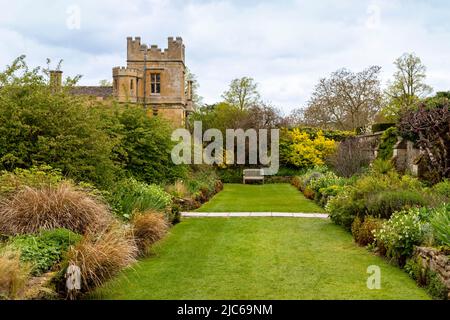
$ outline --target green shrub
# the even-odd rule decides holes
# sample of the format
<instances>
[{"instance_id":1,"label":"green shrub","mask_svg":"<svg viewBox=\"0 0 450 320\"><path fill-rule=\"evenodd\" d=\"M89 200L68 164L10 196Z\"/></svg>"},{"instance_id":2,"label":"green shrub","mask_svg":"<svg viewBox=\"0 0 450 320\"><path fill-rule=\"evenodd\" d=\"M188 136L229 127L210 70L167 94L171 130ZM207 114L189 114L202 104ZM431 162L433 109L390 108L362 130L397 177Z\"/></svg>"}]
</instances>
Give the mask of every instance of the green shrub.
<instances>
[{"instance_id":1,"label":"green shrub","mask_svg":"<svg viewBox=\"0 0 450 320\"><path fill-rule=\"evenodd\" d=\"M319 189L318 195L320 195L320 199L319 197L318 202L322 207L325 207L328 202L331 198L336 196L341 192L344 190L344 186L338 185L332 185L325 188L323 188Z\"/></svg>"},{"instance_id":2,"label":"green shrub","mask_svg":"<svg viewBox=\"0 0 450 320\"><path fill-rule=\"evenodd\" d=\"M377 193L373 195L369 195L366 202L367 212L371 215L380 218L388 219L392 214L393 212L398 211L416 206L423 206L427 204L426 200L420 192L411 190L400 190L398 191L384 191Z\"/></svg>"},{"instance_id":3,"label":"green shrub","mask_svg":"<svg viewBox=\"0 0 450 320\"><path fill-rule=\"evenodd\" d=\"M217 169L217 172L218 176L223 183L240 183L242 182L243 172L243 168L239 167L228 167L230 168Z\"/></svg>"},{"instance_id":4,"label":"green shrub","mask_svg":"<svg viewBox=\"0 0 450 320\"><path fill-rule=\"evenodd\" d=\"M177 198L184 198L188 196L189 195L189 191L187 189L186 185L183 180L177 180L174 184L168 185L165 189L168 193Z\"/></svg>"},{"instance_id":5,"label":"green shrub","mask_svg":"<svg viewBox=\"0 0 450 320\"><path fill-rule=\"evenodd\" d=\"M386 132L386 130L393 129L395 129L395 123L376 123L372 125L372 132L376 133L377 132L382 132L382 131Z\"/></svg>"},{"instance_id":6,"label":"green shrub","mask_svg":"<svg viewBox=\"0 0 450 320\"><path fill-rule=\"evenodd\" d=\"M126 219L131 219L134 212L143 212L151 210L158 210L162 212L169 212L172 202L171 197L162 187L155 185L150 185L138 181L133 178L129 178L118 182L109 197L109 201L116 214Z\"/></svg>"},{"instance_id":7,"label":"green shrub","mask_svg":"<svg viewBox=\"0 0 450 320\"><path fill-rule=\"evenodd\" d=\"M393 155L393 149L394 145L398 142L398 131L396 127L391 127L384 131L381 137L381 141L378 148L378 153L377 157L378 159L387 160L391 159Z\"/></svg>"},{"instance_id":8,"label":"green shrub","mask_svg":"<svg viewBox=\"0 0 450 320\"><path fill-rule=\"evenodd\" d=\"M325 206L330 197L337 195L337 194L347 182L347 179L339 177L331 171L328 171L316 177L310 177L307 187L314 191L314 200L322 206Z\"/></svg>"},{"instance_id":9,"label":"green shrub","mask_svg":"<svg viewBox=\"0 0 450 320\"><path fill-rule=\"evenodd\" d=\"M300 175L302 175L305 171L306 170L302 169L287 167L280 167L277 173L276 172L276 176L287 176L292 177Z\"/></svg>"},{"instance_id":10,"label":"green shrub","mask_svg":"<svg viewBox=\"0 0 450 320\"><path fill-rule=\"evenodd\" d=\"M422 183L418 179L408 176L401 176L393 171L389 171L385 174L381 174L372 168L370 172L362 176L355 176L350 179L337 180L343 186L337 190L337 194L329 199L326 208L329 213L332 220L338 224L342 225L349 229L355 217L360 216L362 220L366 214L381 218L389 218L392 212L406 208L428 204L429 200L423 189Z\"/></svg>"},{"instance_id":11,"label":"green shrub","mask_svg":"<svg viewBox=\"0 0 450 320\"><path fill-rule=\"evenodd\" d=\"M423 238L423 234L421 217L421 213L418 208L414 208L407 211L401 211L394 213L390 219L384 223L381 229L375 232L375 238L377 242L381 242L386 250L386 255L391 258L395 259L400 265L404 265L407 258L411 256L415 245L420 245Z\"/></svg>"},{"instance_id":12,"label":"green shrub","mask_svg":"<svg viewBox=\"0 0 450 320\"><path fill-rule=\"evenodd\" d=\"M332 185L338 185L341 183L341 179L337 175L330 171L316 177L310 177L308 185L310 188L316 192L318 192L321 188L325 188Z\"/></svg>"},{"instance_id":13,"label":"green shrub","mask_svg":"<svg viewBox=\"0 0 450 320\"><path fill-rule=\"evenodd\" d=\"M384 160L379 158L375 160L374 160L372 164L372 170L380 174L386 174L391 171L392 171L394 167L391 161L389 160Z\"/></svg>"},{"instance_id":14,"label":"green shrub","mask_svg":"<svg viewBox=\"0 0 450 320\"><path fill-rule=\"evenodd\" d=\"M363 199L353 199L352 196L353 193L351 189L347 188L340 193L336 196L331 198L325 207L330 216L331 220L335 223L344 227L350 230L352 224L354 219L359 215L364 215L365 210L364 201Z\"/></svg>"},{"instance_id":15,"label":"green shrub","mask_svg":"<svg viewBox=\"0 0 450 320\"><path fill-rule=\"evenodd\" d=\"M432 215L430 221L433 231L434 238L437 244L446 246L450 247L450 205L445 205L433 210Z\"/></svg>"},{"instance_id":16,"label":"green shrub","mask_svg":"<svg viewBox=\"0 0 450 320\"><path fill-rule=\"evenodd\" d=\"M421 262L421 258L417 256L415 256L408 259L407 260L404 269L410 276L413 279L421 286L425 286L427 282L427 270L422 266Z\"/></svg>"},{"instance_id":17,"label":"green shrub","mask_svg":"<svg viewBox=\"0 0 450 320\"><path fill-rule=\"evenodd\" d=\"M315 192L308 186L304 188L303 193L306 198L312 200L315 198Z\"/></svg>"},{"instance_id":18,"label":"green shrub","mask_svg":"<svg viewBox=\"0 0 450 320\"><path fill-rule=\"evenodd\" d=\"M25 57L21 56L12 63L5 71L0 73L0 170L12 171L17 168L29 168L35 165L48 165L61 170L63 174L78 181L87 181L103 186L107 186L121 170L113 160L112 151L118 140L116 136L110 135L104 130L108 125L107 116L100 104L94 101L88 101L86 97L70 94L71 84L56 92L48 84L47 79L43 72L43 68L30 68L26 65Z\"/></svg>"},{"instance_id":19,"label":"green shrub","mask_svg":"<svg viewBox=\"0 0 450 320\"><path fill-rule=\"evenodd\" d=\"M76 244L83 237L66 229L55 229L41 232L40 234L34 235L24 235L11 238L9 242L10 245L21 252L20 259L24 262L30 262L32 265L32 275L38 275L48 271L54 266L62 260L64 254L70 246Z\"/></svg>"},{"instance_id":20,"label":"green shrub","mask_svg":"<svg viewBox=\"0 0 450 320\"><path fill-rule=\"evenodd\" d=\"M118 124L111 129L113 134L121 137L120 141L114 150L115 155L118 161L128 173L137 180L146 182L148 184L160 184L171 183L180 178L184 178L187 172L187 167L183 165L175 165L171 159L171 149L175 144L171 139L171 134L173 129L170 123L160 117L149 117L142 106L129 105L121 107L114 116Z\"/></svg>"},{"instance_id":21,"label":"green shrub","mask_svg":"<svg viewBox=\"0 0 450 320\"><path fill-rule=\"evenodd\" d=\"M172 224L174 225L180 222L181 222L181 211L182 209L180 205L176 203L174 203L171 208L171 210L168 216L168 221Z\"/></svg>"},{"instance_id":22,"label":"green shrub","mask_svg":"<svg viewBox=\"0 0 450 320\"><path fill-rule=\"evenodd\" d=\"M291 184L298 189L300 189L300 186L302 182L300 177L298 176L296 176L291 179Z\"/></svg>"},{"instance_id":23,"label":"green shrub","mask_svg":"<svg viewBox=\"0 0 450 320\"><path fill-rule=\"evenodd\" d=\"M440 195L450 199L450 180L445 180L433 186L432 191Z\"/></svg>"},{"instance_id":24,"label":"green shrub","mask_svg":"<svg viewBox=\"0 0 450 320\"><path fill-rule=\"evenodd\" d=\"M51 168L50 166L43 165L38 167L34 166L29 169L24 169L18 168L11 172L6 171L2 171L0 175L0 196L9 194L13 192L17 191L25 186L31 187L54 186L59 184L63 179L63 177L60 170Z\"/></svg>"},{"instance_id":25,"label":"green shrub","mask_svg":"<svg viewBox=\"0 0 450 320\"><path fill-rule=\"evenodd\" d=\"M325 167L315 167L314 169L310 169L306 171L303 175L299 177L300 179L300 190L302 191L307 187L309 187L311 182L318 179L322 177L324 173L328 172L328 169Z\"/></svg>"},{"instance_id":26,"label":"green shrub","mask_svg":"<svg viewBox=\"0 0 450 320\"><path fill-rule=\"evenodd\" d=\"M428 269L427 274L427 292L435 299L443 300L447 300L448 296L448 290L446 286L441 279L438 274Z\"/></svg>"},{"instance_id":27,"label":"green shrub","mask_svg":"<svg viewBox=\"0 0 450 320\"><path fill-rule=\"evenodd\" d=\"M206 197L206 201L211 196L216 193L216 188L219 178L215 170L208 166L195 166L189 174L186 180L186 184L189 192L194 195L198 197Z\"/></svg>"},{"instance_id":28,"label":"green shrub","mask_svg":"<svg viewBox=\"0 0 450 320\"><path fill-rule=\"evenodd\" d=\"M362 221L361 221L360 217L357 216L353 221L351 225L351 232L353 237L356 242L359 236L359 232L362 225Z\"/></svg>"},{"instance_id":29,"label":"green shrub","mask_svg":"<svg viewBox=\"0 0 450 320\"><path fill-rule=\"evenodd\" d=\"M382 228L383 220L375 218L367 215L362 223L358 216L354 221L352 225L352 233L356 243L361 244L359 245L365 246L374 243L375 239L374 232Z\"/></svg>"}]
</instances>

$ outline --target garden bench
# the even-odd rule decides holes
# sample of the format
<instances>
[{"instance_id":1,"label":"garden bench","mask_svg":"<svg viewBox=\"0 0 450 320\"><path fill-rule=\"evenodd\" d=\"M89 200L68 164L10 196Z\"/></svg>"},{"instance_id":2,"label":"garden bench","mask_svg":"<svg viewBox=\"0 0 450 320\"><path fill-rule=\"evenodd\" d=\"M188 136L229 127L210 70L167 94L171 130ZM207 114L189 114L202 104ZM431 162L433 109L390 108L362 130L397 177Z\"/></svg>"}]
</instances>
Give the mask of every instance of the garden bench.
<instances>
[{"instance_id":1,"label":"garden bench","mask_svg":"<svg viewBox=\"0 0 450 320\"><path fill-rule=\"evenodd\" d=\"M261 169L247 169L243 170L243 184L245 184L247 180L256 181L262 181L263 184L264 182L264 177L263 170Z\"/></svg>"}]
</instances>

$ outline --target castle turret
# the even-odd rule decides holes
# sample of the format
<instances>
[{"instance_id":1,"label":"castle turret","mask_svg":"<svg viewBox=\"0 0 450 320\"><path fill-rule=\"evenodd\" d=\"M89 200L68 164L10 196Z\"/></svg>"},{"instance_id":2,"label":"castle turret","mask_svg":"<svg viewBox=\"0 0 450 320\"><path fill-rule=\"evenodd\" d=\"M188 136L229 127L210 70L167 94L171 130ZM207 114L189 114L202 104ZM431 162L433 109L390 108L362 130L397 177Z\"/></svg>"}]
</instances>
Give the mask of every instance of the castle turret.
<instances>
[{"instance_id":1,"label":"castle turret","mask_svg":"<svg viewBox=\"0 0 450 320\"><path fill-rule=\"evenodd\" d=\"M141 81L143 77L143 74L141 70L122 67L114 67L113 70L113 94L117 97L120 102L139 102L139 96L142 95Z\"/></svg>"},{"instance_id":2,"label":"castle turret","mask_svg":"<svg viewBox=\"0 0 450 320\"><path fill-rule=\"evenodd\" d=\"M127 37L127 58L128 62L141 62L145 60L155 60L164 61L162 60L171 61L169 60L176 61L185 62L185 47L183 41L181 37L175 37L177 38L169 37L168 40L168 47L163 50L156 45L151 45L149 48L146 44L141 44L141 38L139 37L131 38L133 37Z\"/></svg>"},{"instance_id":3,"label":"castle turret","mask_svg":"<svg viewBox=\"0 0 450 320\"><path fill-rule=\"evenodd\" d=\"M114 95L122 102L128 101L133 102L142 103L144 107L151 111L151 115L160 115L171 120L178 126L184 125L186 115L192 104L186 96L190 93L185 92L185 47L181 37L168 37L168 47L163 50L156 45L152 45L148 46L141 43L141 37L127 37L127 68L113 68L114 88Z\"/></svg>"}]
</instances>

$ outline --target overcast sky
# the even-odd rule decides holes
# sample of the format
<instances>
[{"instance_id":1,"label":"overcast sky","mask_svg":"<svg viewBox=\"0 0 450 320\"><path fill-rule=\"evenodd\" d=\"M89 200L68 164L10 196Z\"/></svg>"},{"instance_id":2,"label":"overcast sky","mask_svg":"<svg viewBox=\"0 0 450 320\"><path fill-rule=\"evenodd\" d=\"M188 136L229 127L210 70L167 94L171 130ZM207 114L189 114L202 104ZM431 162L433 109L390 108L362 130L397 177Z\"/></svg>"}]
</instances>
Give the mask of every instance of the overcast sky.
<instances>
[{"instance_id":1,"label":"overcast sky","mask_svg":"<svg viewBox=\"0 0 450 320\"><path fill-rule=\"evenodd\" d=\"M305 104L319 79L342 67L357 71L372 65L382 66L383 84L393 75L393 60L405 52L416 52L428 68L427 82L436 90L450 90L450 3L445 0L426 1L410 0L325 0L247 1L115 0L102 1L84 0L59 1L41 0L0 0L0 62L2 68L20 54L26 54L30 66L44 65L47 57L53 59L55 66L58 59L64 59L63 70L67 75L83 74L81 85L97 85L101 79L111 79L112 67L126 65L126 36L141 36L143 43L167 47L167 36L181 36L186 46L186 63L197 76L200 84L200 93L207 103L216 103L233 78L251 76L257 81L263 98L286 112Z\"/></svg>"}]
</instances>

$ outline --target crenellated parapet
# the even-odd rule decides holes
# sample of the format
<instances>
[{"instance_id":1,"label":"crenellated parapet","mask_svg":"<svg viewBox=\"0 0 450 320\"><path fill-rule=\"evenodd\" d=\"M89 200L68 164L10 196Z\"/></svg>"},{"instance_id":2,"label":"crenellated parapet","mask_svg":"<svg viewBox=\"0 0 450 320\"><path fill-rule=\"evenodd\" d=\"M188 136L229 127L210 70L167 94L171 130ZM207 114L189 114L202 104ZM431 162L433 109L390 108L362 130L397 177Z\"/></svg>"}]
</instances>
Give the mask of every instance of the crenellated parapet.
<instances>
[{"instance_id":1,"label":"crenellated parapet","mask_svg":"<svg viewBox=\"0 0 450 320\"><path fill-rule=\"evenodd\" d=\"M168 40L168 47L163 50L156 45L151 45L150 47L144 44L141 44L141 38L139 37L131 38L133 37L127 37L127 57L128 61L139 62L146 60L150 61L180 61L184 63L185 59L185 47L183 41L181 37L175 37L177 38L169 37Z\"/></svg>"},{"instance_id":2,"label":"crenellated parapet","mask_svg":"<svg viewBox=\"0 0 450 320\"><path fill-rule=\"evenodd\" d=\"M192 110L192 83L188 83L188 89L186 93L185 88L185 74L186 70L185 61L185 47L181 37L168 37L167 48L162 49L155 45L151 45L141 44L141 37L127 37L127 67L116 67L112 69L113 77L113 93L118 102L127 102L141 104L150 112L151 116L160 116L168 119L173 122L176 126L181 126L185 124L186 117Z\"/></svg>"},{"instance_id":3,"label":"crenellated parapet","mask_svg":"<svg viewBox=\"0 0 450 320\"><path fill-rule=\"evenodd\" d=\"M138 69L125 67L114 67L113 70L113 77L125 77L142 78L143 76L143 71Z\"/></svg>"}]
</instances>

